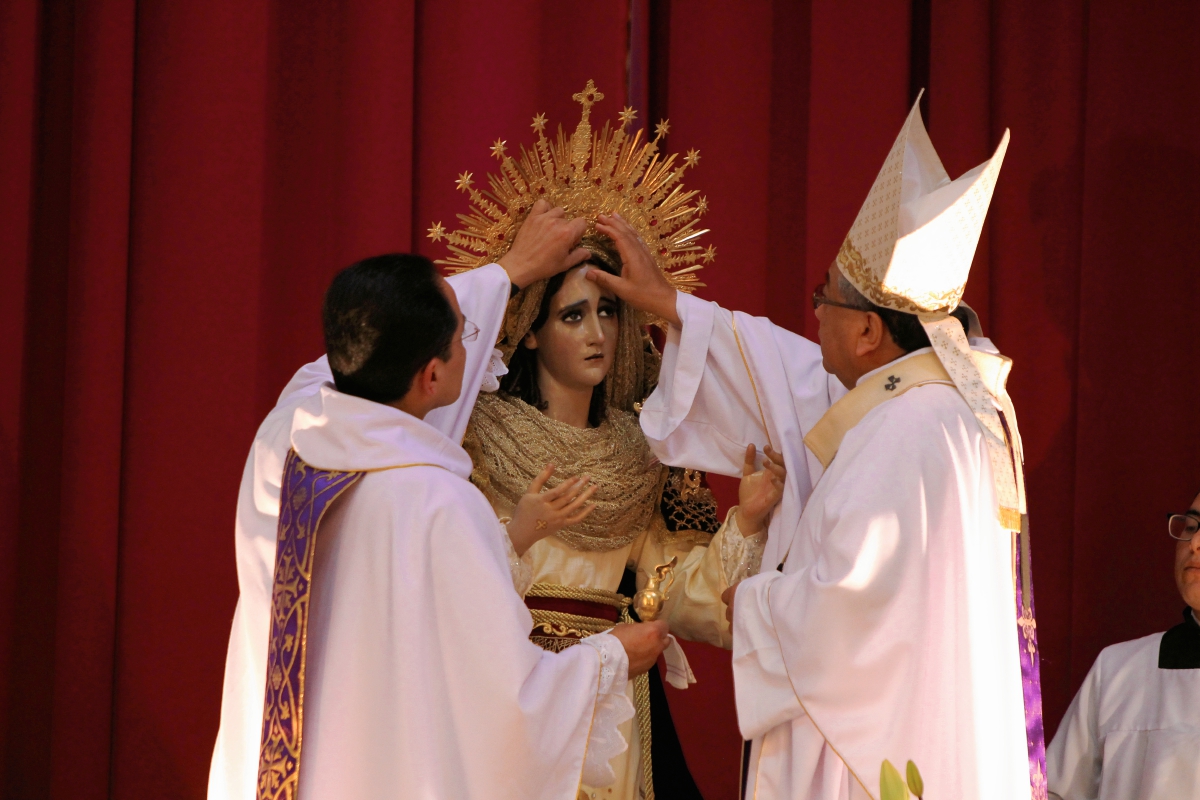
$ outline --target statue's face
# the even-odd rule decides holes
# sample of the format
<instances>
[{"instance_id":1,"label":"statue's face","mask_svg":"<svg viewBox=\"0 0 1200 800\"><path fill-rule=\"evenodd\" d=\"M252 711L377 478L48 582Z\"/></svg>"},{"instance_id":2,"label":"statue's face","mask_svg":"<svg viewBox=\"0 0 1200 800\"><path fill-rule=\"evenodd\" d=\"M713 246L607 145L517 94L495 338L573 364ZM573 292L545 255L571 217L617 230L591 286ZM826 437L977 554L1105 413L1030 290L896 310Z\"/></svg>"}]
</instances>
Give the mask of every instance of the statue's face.
<instances>
[{"instance_id":1,"label":"statue's face","mask_svg":"<svg viewBox=\"0 0 1200 800\"><path fill-rule=\"evenodd\" d=\"M619 332L618 301L612 293L601 289L596 283L586 280L584 268L574 268L568 272L560 289L550 302L548 319L540 330L527 334L525 346L536 351L539 369L548 373L553 380L567 388L576 390L591 389L603 381L613 365Z\"/></svg>"}]
</instances>

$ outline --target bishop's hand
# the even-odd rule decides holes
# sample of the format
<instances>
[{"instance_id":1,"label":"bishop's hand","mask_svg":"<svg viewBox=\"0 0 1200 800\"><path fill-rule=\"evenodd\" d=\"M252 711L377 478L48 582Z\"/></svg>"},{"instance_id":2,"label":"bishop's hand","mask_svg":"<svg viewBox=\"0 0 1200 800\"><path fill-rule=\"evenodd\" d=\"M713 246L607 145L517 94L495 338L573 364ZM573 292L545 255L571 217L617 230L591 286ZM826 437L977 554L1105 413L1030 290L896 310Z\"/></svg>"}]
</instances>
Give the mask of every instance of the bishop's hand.
<instances>
[{"instance_id":1,"label":"bishop's hand","mask_svg":"<svg viewBox=\"0 0 1200 800\"><path fill-rule=\"evenodd\" d=\"M587 475L570 477L553 489L542 491L554 471L554 465L550 464L536 477L516 505L511 519L507 525L509 537L518 556L522 556L535 543L585 519L595 507L589 500L597 488Z\"/></svg>"},{"instance_id":2,"label":"bishop's hand","mask_svg":"<svg viewBox=\"0 0 1200 800\"><path fill-rule=\"evenodd\" d=\"M771 511L782 499L786 473L782 456L769 445L764 448L765 455L763 469L755 471L756 447L752 444L747 447L743 468L743 475L739 488L739 506L736 513L738 528L744 536L752 536L763 530Z\"/></svg>"},{"instance_id":3,"label":"bishop's hand","mask_svg":"<svg viewBox=\"0 0 1200 800\"><path fill-rule=\"evenodd\" d=\"M567 220L563 207L551 207L546 200L537 200L518 230L512 248L498 262L508 274L511 282L519 288L524 288L538 280L551 277L586 260L591 253L578 245L587 226L587 220L582 218Z\"/></svg>"},{"instance_id":4,"label":"bishop's hand","mask_svg":"<svg viewBox=\"0 0 1200 800\"><path fill-rule=\"evenodd\" d=\"M669 627L664 620L650 622L617 624L611 632L622 644L627 654L629 665L628 675L631 679L636 676L649 671L668 644Z\"/></svg>"},{"instance_id":5,"label":"bishop's hand","mask_svg":"<svg viewBox=\"0 0 1200 800\"><path fill-rule=\"evenodd\" d=\"M623 264L621 276L615 276L597 269L589 269L587 277L606 289L610 290L627 303L635 308L655 315L678 327L682 325L676 309L677 291L662 273L646 245L631 226L618 214L599 215L596 224L597 231L611 238L616 246Z\"/></svg>"}]
</instances>

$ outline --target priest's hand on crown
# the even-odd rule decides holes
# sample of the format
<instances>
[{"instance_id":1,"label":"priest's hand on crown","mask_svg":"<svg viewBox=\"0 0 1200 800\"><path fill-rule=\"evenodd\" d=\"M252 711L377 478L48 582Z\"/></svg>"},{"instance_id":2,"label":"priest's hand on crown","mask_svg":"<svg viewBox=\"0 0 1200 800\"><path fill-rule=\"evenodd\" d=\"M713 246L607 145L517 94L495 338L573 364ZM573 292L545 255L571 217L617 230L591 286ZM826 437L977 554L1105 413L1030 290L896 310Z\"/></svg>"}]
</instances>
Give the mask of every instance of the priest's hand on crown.
<instances>
[{"instance_id":1,"label":"priest's hand on crown","mask_svg":"<svg viewBox=\"0 0 1200 800\"><path fill-rule=\"evenodd\" d=\"M782 500L786 471L782 456L769 445L764 448L765 457L762 470L755 471L756 447L752 444L747 447L743 468L743 475L739 488L739 506L736 514L738 527L743 536L752 536L762 531L772 510Z\"/></svg>"},{"instance_id":2,"label":"priest's hand on crown","mask_svg":"<svg viewBox=\"0 0 1200 800\"><path fill-rule=\"evenodd\" d=\"M578 246L588 221L582 218L567 220L563 208L550 206L545 200L537 200L518 230L511 249L497 261L509 275L509 280L521 289L541 279L548 278L580 263L589 257L589 251Z\"/></svg>"},{"instance_id":3,"label":"priest's hand on crown","mask_svg":"<svg viewBox=\"0 0 1200 800\"><path fill-rule=\"evenodd\" d=\"M507 524L508 535L518 556L522 556L535 543L585 519L595 509L590 500L597 487L592 484L588 475L576 476L567 479L552 489L543 491L546 483L556 468L549 463L533 481L516 505L511 519Z\"/></svg>"},{"instance_id":4,"label":"priest's hand on crown","mask_svg":"<svg viewBox=\"0 0 1200 800\"><path fill-rule=\"evenodd\" d=\"M668 643L669 626L665 620L658 620L653 622L617 624L611 632L622 644L626 652L629 664L629 678L645 673L654 665Z\"/></svg>"},{"instance_id":5,"label":"priest's hand on crown","mask_svg":"<svg viewBox=\"0 0 1200 800\"><path fill-rule=\"evenodd\" d=\"M615 213L611 215L598 215L596 230L614 240L623 264L621 277L615 276L597 269L589 269L587 277L606 289L613 292L624 301L635 308L655 315L680 328L681 322L676 309L677 292L659 268L648 248L628 222Z\"/></svg>"}]
</instances>

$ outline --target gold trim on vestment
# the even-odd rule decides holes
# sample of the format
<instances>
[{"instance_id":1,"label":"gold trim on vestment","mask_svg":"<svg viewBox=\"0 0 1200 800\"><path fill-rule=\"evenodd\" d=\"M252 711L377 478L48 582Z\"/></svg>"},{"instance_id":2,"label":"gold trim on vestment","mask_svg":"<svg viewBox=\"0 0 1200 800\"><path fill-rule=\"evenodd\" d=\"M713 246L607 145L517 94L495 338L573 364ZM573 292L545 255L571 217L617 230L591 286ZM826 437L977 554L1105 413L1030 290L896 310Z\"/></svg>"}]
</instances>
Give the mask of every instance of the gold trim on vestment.
<instances>
[{"instance_id":1,"label":"gold trim on vestment","mask_svg":"<svg viewBox=\"0 0 1200 800\"><path fill-rule=\"evenodd\" d=\"M859 424L868 413L883 403L917 386L936 384L951 386L962 395L936 350L894 362L859 383L825 413L804 439L805 444L827 470L833 461L847 432ZM1011 360L972 351L972 358L988 391L1008 408L1012 403L1004 389L1004 383L1011 365ZM875 796L833 744L804 704L792 680L785 657L783 664L790 684L798 703L830 748L841 760L871 798ZM1008 443L1019 501L1024 502L1023 483L1019 461L1020 446L1014 423ZM1001 505L997 514L1000 525L1011 531L1021 531L1023 518L1022 511ZM767 607L772 616L771 627L782 652L782 645L770 605L768 586L767 593ZM756 791L757 795L758 765L756 765ZM998 474L995 479L997 483L1002 479Z\"/></svg>"},{"instance_id":2,"label":"gold trim on vestment","mask_svg":"<svg viewBox=\"0 0 1200 800\"><path fill-rule=\"evenodd\" d=\"M845 764L847 769L854 778L872 800L878 800L875 795L868 789L866 784L858 775L848 761L833 744L829 737L825 735L813 715L808 711L795 686L789 671L786 658L780 657L794 695L804 714L811 720L814 727L837 757ZM770 602L770 594L774 582L767 587L766 607L771 616L770 625L780 649L781 657L784 652L777 628L773 618L773 612ZM760 746L759 762L756 766L756 773L755 796L757 796L758 786L758 774L762 759L762 747ZM766 733L762 737L765 743Z\"/></svg>"},{"instance_id":3,"label":"gold trim on vestment","mask_svg":"<svg viewBox=\"0 0 1200 800\"><path fill-rule=\"evenodd\" d=\"M846 433L860 422L869 412L886 401L899 396L914 387L933 383L954 386L948 373L935 353L930 352L894 362L859 383L825 413L804 438L804 443L827 470L832 462Z\"/></svg>"},{"instance_id":4,"label":"gold trim on vestment","mask_svg":"<svg viewBox=\"0 0 1200 800\"><path fill-rule=\"evenodd\" d=\"M736 344L747 374L755 398L763 428L767 438L767 444L774 449L774 447L766 421L758 390L747 359L745 355L737 328L736 321L736 312L730 312L731 328L734 335Z\"/></svg>"},{"instance_id":5,"label":"gold trim on vestment","mask_svg":"<svg viewBox=\"0 0 1200 800\"><path fill-rule=\"evenodd\" d=\"M292 448L285 461L280 503L280 517L273 577L271 606L272 628L269 634L268 682L263 711L263 735L260 742L255 795L258 800L287 800L296 796L302 762L306 684L309 608L315 576L316 543L321 523L332 504L359 481L365 473L384 470L352 470L326 469L309 464ZM319 489L298 485L289 496L282 491L292 485L289 473L302 474L307 470L328 475L329 483ZM317 516L304 520L300 509L316 504L318 496L324 497ZM424 466L446 469L442 465L430 463L412 463L383 468L390 469ZM296 630L287 633L286 619L295 619ZM280 662L288 652L293 661L284 668ZM306 539L301 549L294 542ZM284 719L290 727L290 735L285 729ZM294 683L290 675L295 667Z\"/></svg>"}]
</instances>

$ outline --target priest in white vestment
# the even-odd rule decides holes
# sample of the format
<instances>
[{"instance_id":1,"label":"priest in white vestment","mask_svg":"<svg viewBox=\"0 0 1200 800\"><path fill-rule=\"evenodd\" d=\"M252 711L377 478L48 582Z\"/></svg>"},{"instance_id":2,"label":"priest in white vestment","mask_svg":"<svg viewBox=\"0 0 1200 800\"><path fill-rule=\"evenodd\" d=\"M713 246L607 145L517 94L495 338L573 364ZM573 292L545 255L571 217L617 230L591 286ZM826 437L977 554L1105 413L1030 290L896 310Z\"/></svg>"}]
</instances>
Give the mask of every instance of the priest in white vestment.
<instances>
[{"instance_id":1,"label":"priest in white vestment","mask_svg":"<svg viewBox=\"0 0 1200 800\"><path fill-rule=\"evenodd\" d=\"M762 573L726 592L732 608L734 676L739 725L751 747L746 798L879 798L881 765L916 762L928 800L1014 800L1045 795L1040 736L1040 699L1027 744L1020 646L1035 654L1036 639L1018 634L1014 541L1025 513L1016 418L1004 386L1010 364L985 340L967 337L968 308L957 308L1007 142L1007 133L992 159L952 183L943 169L914 106L814 303L818 308L820 346L761 319L670 291L657 277L631 228L617 216L597 227L617 241L627 268L622 278L588 273L627 302L670 321L660 383L641 411L641 426L663 462L734 475L746 444L769 445L781 452L789 474L783 500L772 517Z\"/></svg>"},{"instance_id":2,"label":"priest in white vestment","mask_svg":"<svg viewBox=\"0 0 1200 800\"><path fill-rule=\"evenodd\" d=\"M462 340L475 335L459 312L453 292L424 257L395 255L367 259L338 273L325 297L324 336L334 379L295 411L284 477L258 793L259 800L383 800L397 796L473 798L575 798L582 780L598 786L613 779L608 759L625 749L616 727L634 713L623 689L631 674L649 669L666 643L666 623L622 624L566 652L548 653L527 640L532 619L513 587L508 558L509 537L485 498L469 481L472 462L460 445L423 421L429 412L458 400L466 358ZM588 497L555 494L563 503L547 506L535 487L515 508L512 525L532 505L539 530L556 530ZM336 496L323 495L325 481L345 483ZM303 574L310 563L311 584L291 577Z\"/></svg>"},{"instance_id":3,"label":"priest in white vestment","mask_svg":"<svg viewBox=\"0 0 1200 800\"><path fill-rule=\"evenodd\" d=\"M292 423L295 411L334 379L324 355L296 372L259 428L246 463L239 492L235 528L239 600L235 610L226 665L220 722L210 770L208 800L254 800L260 751L271 600L282 471L291 443ZM460 441L481 386L495 385L504 368L493 348L502 323L511 288L529 285L587 257L587 251L575 247L581 233L582 223L565 220L562 210L538 206L531 213L531 221L502 262L446 279L461 302L461 313L479 329L478 335L464 343L466 360L461 394L455 403L432 411L423 421L456 443Z\"/></svg>"},{"instance_id":4,"label":"priest in white vestment","mask_svg":"<svg viewBox=\"0 0 1200 800\"><path fill-rule=\"evenodd\" d=\"M1200 556L1200 495L1196 496L1187 512L1169 517L1169 531L1176 540L1175 579L1186 605L1181 623L1167 631L1106 647L1096 660L1046 751L1050 793L1062 800L1150 800L1200 797Z\"/></svg>"}]
</instances>

